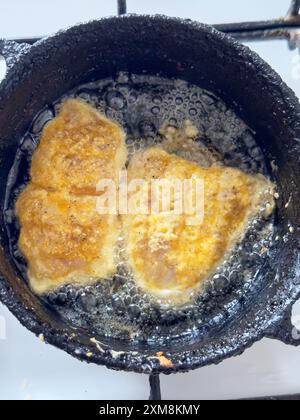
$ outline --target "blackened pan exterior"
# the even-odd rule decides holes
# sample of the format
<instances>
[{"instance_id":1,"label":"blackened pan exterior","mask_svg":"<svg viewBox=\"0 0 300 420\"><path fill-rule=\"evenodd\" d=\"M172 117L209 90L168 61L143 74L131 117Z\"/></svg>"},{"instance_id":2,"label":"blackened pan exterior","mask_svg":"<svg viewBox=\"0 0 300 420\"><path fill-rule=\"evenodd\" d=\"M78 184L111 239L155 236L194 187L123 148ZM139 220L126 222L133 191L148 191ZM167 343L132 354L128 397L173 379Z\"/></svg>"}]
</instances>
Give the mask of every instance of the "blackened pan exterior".
<instances>
[{"instance_id":1,"label":"blackened pan exterior","mask_svg":"<svg viewBox=\"0 0 300 420\"><path fill-rule=\"evenodd\" d=\"M238 112L255 132L268 161L275 160L278 169L273 175L280 193L276 218L276 228L279 239L288 234L285 241L280 240L265 269L263 288L256 290L251 300L239 300L239 316L230 320L224 328L217 333L196 338L183 338L165 351L166 356L172 360L173 368L161 366L155 352L162 350L151 346L133 348L131 344L108 339L101 344L89 341L85 335L64 325L49 312L31 292L23 280L19 278L9 256L7 239L1 215L0 284L0 299L14 314L24 326L38 335L43 334L45 340L78 358L113 368L146 373L169 373L193 369L213 363L218 363L228 357L239 354L256 341L266 336L280 339L288 344L298 345L300 341L290 319L292 306L300 295L300 260L299 247L300 187L299 171L300 161L300 106L294 94L273 70L254 53L225 35L206 25L159 16L125 16L127 17L105 19L78 26L41 41L31 48L24 46L16 52L21 54L13 59L14 45L0 41L0 47L4 55L10 58L10 68L5 79L0 86L0 157L1 161L0 202L2 216L7 178L19 140L26 130L36 113L46 105L77 85L109 76L121 71L155 74L170 78L174 77L186 80L216 93Z\"/></svg>"}]
</instances>

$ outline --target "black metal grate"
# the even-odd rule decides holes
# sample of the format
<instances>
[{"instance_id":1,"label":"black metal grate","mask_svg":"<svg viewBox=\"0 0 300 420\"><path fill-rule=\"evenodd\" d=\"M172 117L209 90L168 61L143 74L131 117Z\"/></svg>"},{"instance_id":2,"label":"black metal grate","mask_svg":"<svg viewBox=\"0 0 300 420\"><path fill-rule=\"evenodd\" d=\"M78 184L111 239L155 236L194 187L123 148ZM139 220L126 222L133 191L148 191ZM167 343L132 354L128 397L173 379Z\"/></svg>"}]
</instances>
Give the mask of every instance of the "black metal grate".
<instances>
[{"instance_id":1,"label":"black metal grate","mask_svg":"<svg viewBox=\"0 0 300 420\"><path fill-rule=\"evenodd\" d=\"M289 48L293 50L299 48L300 53L300 0L292 0L291 5L285 17L266 21L246 22L223 24L218 24L212 25L217 29L232 36L237 39L244 42L249 41L284 40L288 41ZM118 15L123 15L127 13L127 5L126 0L117 0L117 11ZM23 38L21 39L15 39L15 42L33 44L41 38Z\"/></svg>"},{"instance_id":2,"label":"black metal grate","mask_svg":"<svg viewBox=\"0 0 300 420\"><path fill-rule=\"evenodd\" d=\"M222 24L214 25L217 29L227 33L239 40L244 41L259 41L279 39L287 40L289 45L290 49L300 48L300 0L292 0L289 10L285 17L273 20L265 21Z\"/></svg>"},{"instance_id":3,"label":"black metal grate","mask_svg":"<svg viewBox=\"0 0 300 420\"><path fill-rule=\"evenodd\" d=\"M118 15L122 15L127 13L127 5L126 0L118 0Z\"/></svg>"}]
</instances>

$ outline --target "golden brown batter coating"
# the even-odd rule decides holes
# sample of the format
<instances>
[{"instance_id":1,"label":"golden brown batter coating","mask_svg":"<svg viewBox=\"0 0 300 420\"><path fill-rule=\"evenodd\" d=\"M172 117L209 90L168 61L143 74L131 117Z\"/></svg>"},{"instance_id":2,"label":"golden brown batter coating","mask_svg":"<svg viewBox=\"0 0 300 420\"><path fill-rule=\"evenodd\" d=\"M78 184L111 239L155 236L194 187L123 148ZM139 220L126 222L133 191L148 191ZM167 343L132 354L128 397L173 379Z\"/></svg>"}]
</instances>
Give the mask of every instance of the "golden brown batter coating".
<instances>
[{"instance_id":1,"label":"golden brown batter coating","mask_svg":"<svg viewBox=\"0 0 300 420\"><path fill-rule=\"evenodd\" d=\"M40 143L33 156L31 171L32 180L17 199L16 210L21 226L19 245L28 262L28 274L31 286L36 293L42 293L68 283L90 284L101 278L107 278L115 272L114 251L119 229L119 221L116 215L100 215L96 208L96 185L103 177L115 180L126 159L125 134L118 125L107 119L83 101L70 99L63 104L59 116L50 122L44 130Z\"/></svg>"},{"instance_id":2,"label":"golden brown batter coating","mask_svg":"<svg viewBox=\"0 0 300 420\"><path fill-rule=\"evenodd\" d=\"M115 268L114 255L114 248L118 233L118 219L112 215L99 215L96 209L96 197L88 196L77 196L64 191L50 192L30 184L21 194L17 203L16 209L22 227L19 242L19 246L29 263L28 273L32 288L38 293L42 293L66 283L74 283L85 284L94 282L98 278L104 278L114 273Z\"/></svg>"},{"instance_id":3,"label":"golden brown batter coating","mask_svg":"<svg viewBox=\"0 0 300 420\"><path fill-rule=\"evenodd\" d=\"M147 215L123 216L123 224L126 235L129 259L139 285L156 295L180 301L186 299L188 293L202 283L213 270L219 262L223 260L229 250L243 237L248 221L260 212L270 214L273 208L273 184L261 175L253 176L247 175L237 169L217 167L204 168L173 155L169 154L158 148L151 148L135 156L129 166L128 179L139 178L148 180L162 178L175 178L183 180L197 177L204 180L204 219L201 225L190 225L188 219L193 214L169 215L157 214Z\"/></svg>"},{"instance_id":4,"label":"golden brown batter coating","mask_svg":"<svg viewBox=\"0 0 300 420\"><path fill-rule=\"evenodd\" d=\"M96 186L100 179L107 178L116 179L119 169L124 165L126 158L125 133L119 125L108 119L93 108L81 100L70 99L65 101L58 116L45 127L40 143L32 157L31 174L32 182L43 188L56 190L65 189L76 194L91 195L96 195Z\"/></svg>"}]
</instances>

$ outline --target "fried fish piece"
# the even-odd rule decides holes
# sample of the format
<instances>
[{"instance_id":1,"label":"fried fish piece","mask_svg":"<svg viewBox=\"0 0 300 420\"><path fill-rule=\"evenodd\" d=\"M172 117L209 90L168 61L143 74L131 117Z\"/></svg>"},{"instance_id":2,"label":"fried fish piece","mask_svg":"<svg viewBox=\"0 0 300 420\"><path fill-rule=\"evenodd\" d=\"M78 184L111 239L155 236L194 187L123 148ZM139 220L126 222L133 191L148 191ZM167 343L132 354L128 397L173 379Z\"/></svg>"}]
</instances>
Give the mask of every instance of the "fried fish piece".
<instances>
[{"instance_id":1,"label":"fried fish piece","mask_svg":"<svg viewBox=\"0 0 300 420\"><path fill-rule=\"evenodd\" d=\"M157 148L151 148L134 156L129 166L128 173L128 181L138 178L148 181L158 179L202 179L204 183L203 206L203 223L190 224L190 217L195 215L192 210L181 214L165 214L157 212L150 214L122 215L129 259L136 280L139 285L154 295L180 302L187 299L190 292L201 285L209 275L243 236L250 220L259 214L264 217L270 215L274 207L273 190L273 184L268 179L261 175L248 175L237 169L222 167L213 167L205 168ZM130 195L143 201L145 192L142 187ZM148 194L147 198L150 210L152 196Z\"/></svg>"},{"instance_id":2,"label":"fried fish piece","mask_svg":"<svg viewBox=\"0 0 300 420\"><path fill-rule=\"evenodd\" d=\"M114 254L116 241L119 233L119 223L118 216L114 214L99 214L97 210L97 198L100 193L96 189L97 183L105 178L115 181L126 160L125 134L117 124L107 119L90 106L79 100L70 99L64 103L58 116L49 123L44 130L40 143L33 155L31 170L31 181L17 199L16 211L21 227L19 246L28 263L28 275L32 289L40 294L68 283L87 284L112 275L115 270Z\"/></svg>"},{"instance_id":3,"label":"fried fish piece","mask_svg":"<svg viewBox=\"0 0 300 420\"><path fill-rule=\"evenodd\" d=\"M92 195L97 194L96 187L100 179L106 178L116 180L120 168L124 165L127 154L125 142L125 133L119 125L105 117L95 109L83 101L76 99L68 99L63 104L58 116L48 123L44 130L38 147L32 156L31 173L32 182L42 188L56 190L65 189L75 194Z\"/></svg>"},{"instance_id":4,"label":"fried fish piece","mask_svg":"<svg viewBox=\"0 0 300 420\"><path fill-rule=\"evenodd\" d=\"M113 274L115 269L114 254L114 249L118 234L119 222L115 215L101 215L97 212L96 205L97 198L92 196L77 196L65 191L50 192L30 184L20 195L16 205L16 210L21 226L21 231L19 239L19 246L22 252L26 256L28 263L28 274L32 288L37 293L42 293L68 283L87 284L95 282L95 279L104 278Z\"/></svg>"}]
</instances>

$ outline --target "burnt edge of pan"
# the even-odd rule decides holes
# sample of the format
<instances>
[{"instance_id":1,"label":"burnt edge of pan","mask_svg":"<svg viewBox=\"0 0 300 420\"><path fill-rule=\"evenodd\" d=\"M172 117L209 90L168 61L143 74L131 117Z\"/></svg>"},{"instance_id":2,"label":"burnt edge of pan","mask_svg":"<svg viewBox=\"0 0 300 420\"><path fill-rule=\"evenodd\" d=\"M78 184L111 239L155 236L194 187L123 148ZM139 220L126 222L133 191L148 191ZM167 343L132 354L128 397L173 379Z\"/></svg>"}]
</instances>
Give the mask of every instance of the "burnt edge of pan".
<instances>
[{"instance_id":1,"label":"burnt edge of pan","mask_svg":"<svg viewBox=\"0 0 300 420\"><path fill-rule=\"evenodd\" d=\"M263 311L263 316L258 319L252 319L253 326L248 324L230 336L218 337L209 344L205 344L198 349L166 353L167 357L173 361L173 368L166 368L161 366L155 354L141 353L135 354L131 351L126 351L116 357L110 349L104 350L104 353L97 351L94 344L70 338L70 331L41 320L35 309L26 307L17 293L13 291L4 278L0 277L0 299L26 328L38 335L42 334L46 342L62 349L78 359L103 365L113 369L132 371L143 373L167 373L186 372L212 363L216 364L227 358L241 354L255 342L264 337L278 338L290 344L299 345L287 338L285 332L286 327L291 327L290 317L292 306L300 295L299 280L300 254L298 250L298 265L291 269L290 276L278 289L273 301L284 299L284 304L271 306ZM286 106L289 124L294 126L294 132L300 134L300 110L299 103L295 95L269 65L247 47L239 44L227 35L221 33L209 26L187 20L158 16L154 17L129 15L121 18L108 18L86 24L78 25L39 42L31 48L12 66L1 85L0 100L0 108L6 97L15 89L26 74L25 66L30 55L35 54L38 60L43 60L45 52L43 48L49 43L49 51L55 46L59 48L63 42L62 35L67 35L73 38L81 35L86 31L96 30L101 21L125 19L135 20L146 19L154 24L159 23L175 23L201 30L232 47L234 53L249 65L254 66L264 79L271 84L279 106ZM86 356L89 352L93 353L91 357ZM297 149L300 153L300 143Z\"/></svg>"},{"instance_id":2,"label":"burnt edge of pan","mask_svg":"<svg viewBox=\"0 0 300 420\"><path fill-rule=\"evenodd\" d=\"M162 374L183 373L212 364L218 364L228 358L240 355L255 343L265 337L274 338L296 346L300 344L299 340L293 343L286 333L286 328L292 325L290 320L292 307L300 293L296 294L288 303L280 316L276 316L276 322L269 322L274 314L270 311L266 311L263 325L258 326L254 324L249 330L237 331L235 328L235 336L228 335L204 345L198 349L182 351L164 352L165 357L172 362L172 367L166 367L161 364L155 352L121 351L113 350L101 344L103 351L99 351L96 345L88 340L80 340L72 331L60 328L58 324L55 328L46 321L42 321L33 308L26 307L16 294L6 283L4 279L0 276L0 300L13 314L20 322L24 326L45 342L61 349L81 361L102 365L114 370L122 370L148 374Z\"/></svg>"}]
</instances>

